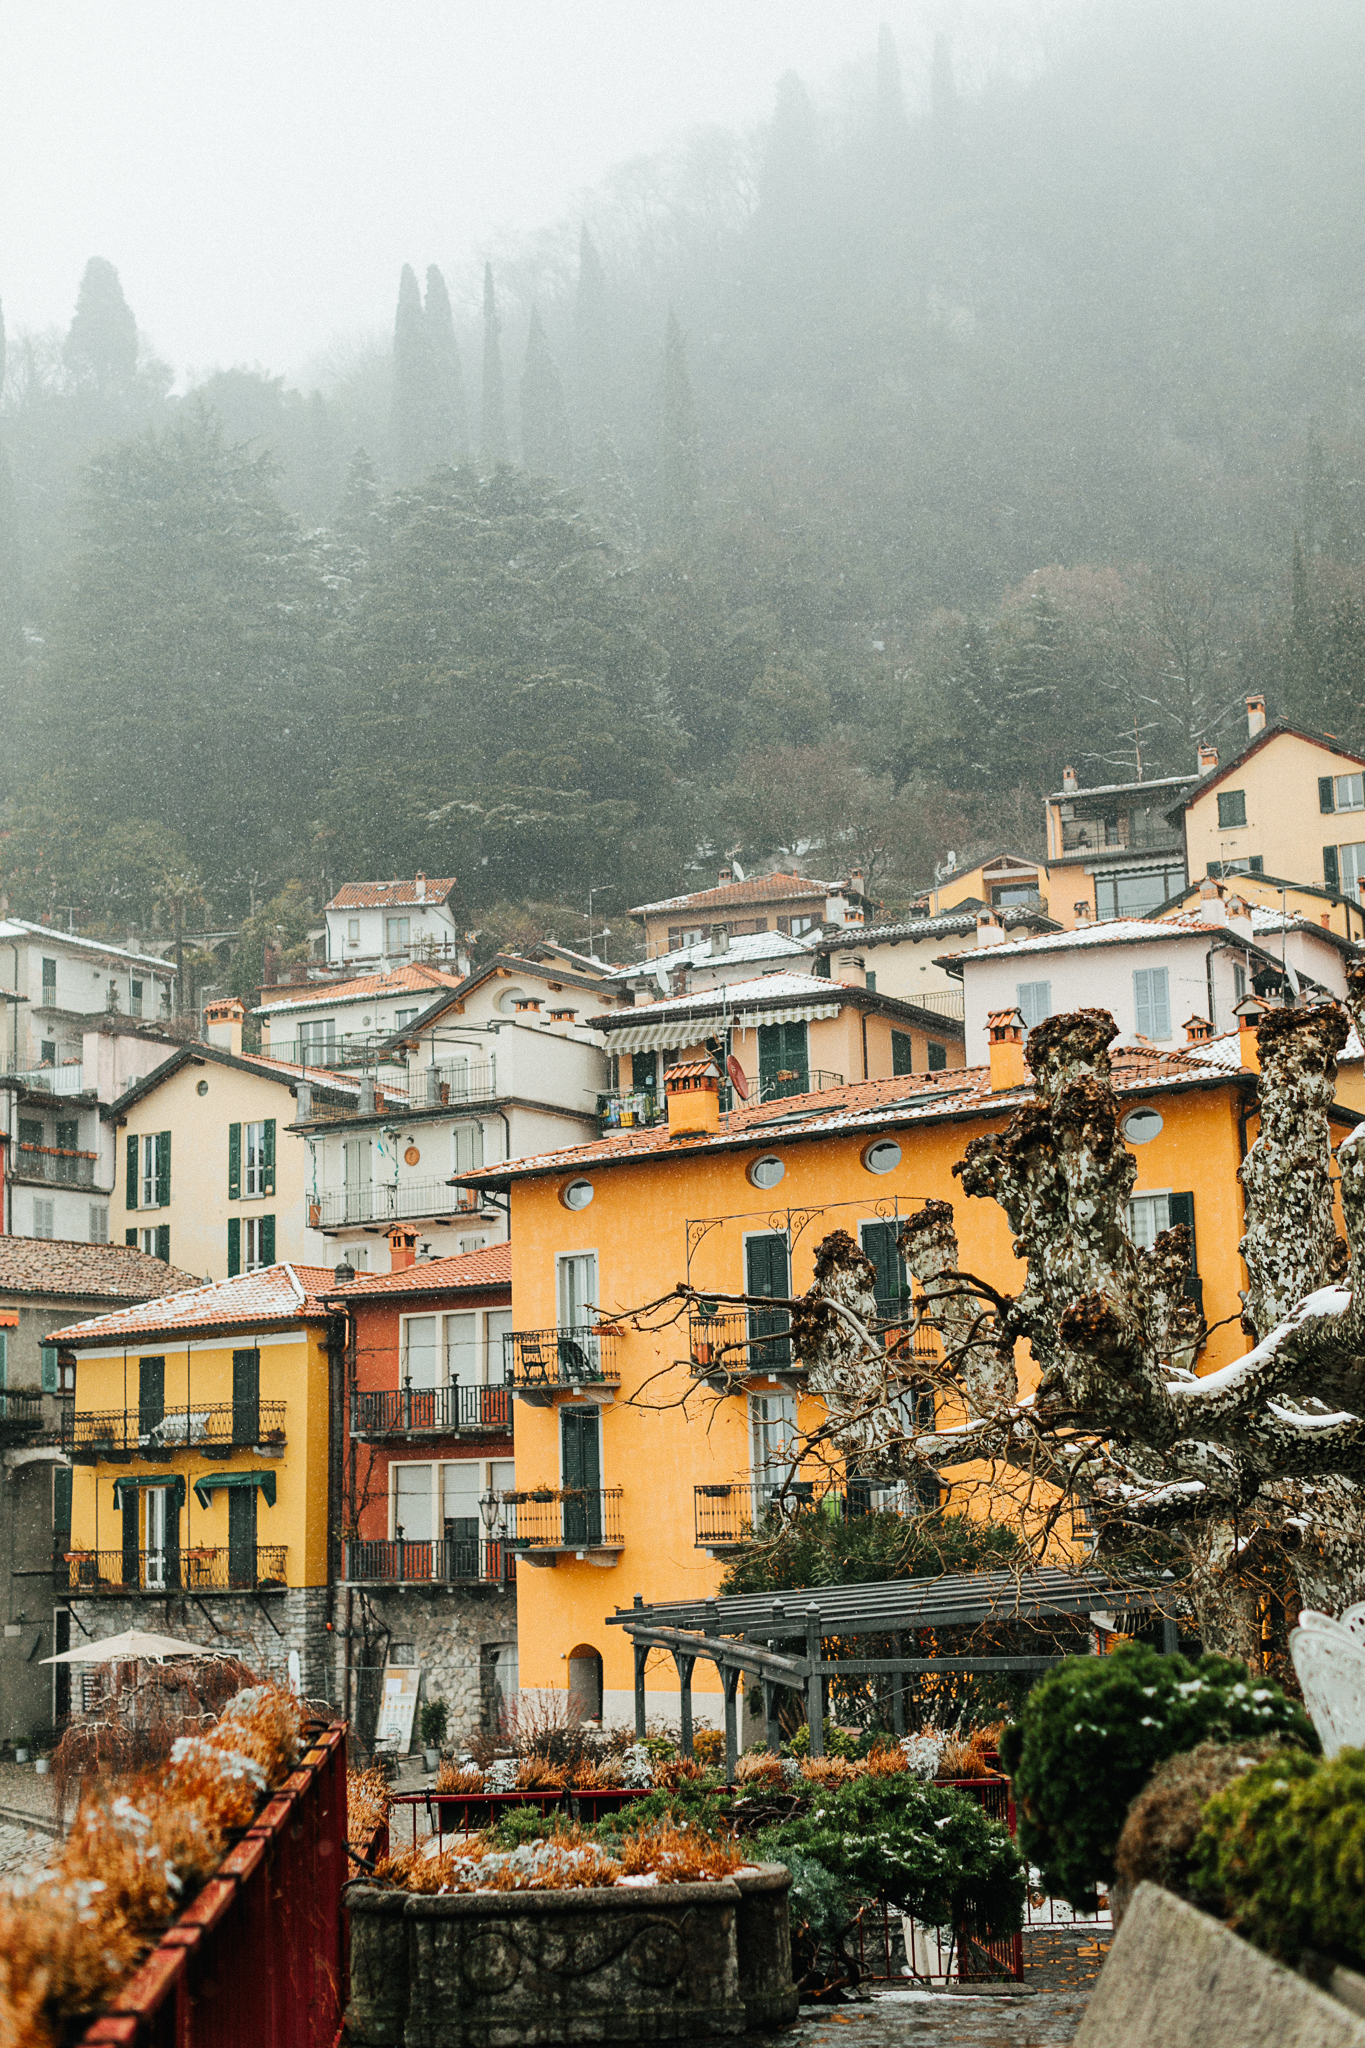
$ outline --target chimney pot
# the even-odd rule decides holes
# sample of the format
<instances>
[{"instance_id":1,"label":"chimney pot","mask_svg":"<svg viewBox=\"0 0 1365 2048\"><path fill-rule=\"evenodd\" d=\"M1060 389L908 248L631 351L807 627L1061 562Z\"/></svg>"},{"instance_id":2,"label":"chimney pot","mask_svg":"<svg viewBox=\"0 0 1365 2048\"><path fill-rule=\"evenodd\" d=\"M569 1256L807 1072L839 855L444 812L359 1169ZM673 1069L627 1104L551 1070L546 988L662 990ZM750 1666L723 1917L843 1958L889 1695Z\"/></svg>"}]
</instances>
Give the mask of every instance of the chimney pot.
<instances>
[{"instance_id":1,"label":"chimney pot","mask_svg":"<svg viewBox=\"0 0 1365 2048\"><path fill-rule=\"evenodd\" d=\"M1077 926L1089 924L1092 920L1092 907L1089 901L1085 899L1079 899L1073 905L1073 911Z\"/></svg>"},{"instance_id":2,"label":"chimney pot","mask_svg":"<svg viewBox=\"0 0 1365 2048\"><path fill-rule=\"evenodd\" d=\"M1238 1023L1240 1060L1243 1068L1256 1073L1260 1072L1258 1029L1263 1013L1262 1005L1256 997L1249 996L1236 1006L1235 1013Z\"/></svg>"},{"instance_id":3,"label":"chimney pot","mask_svg":"<svg viewBox=\"0 0 1365 2048\"><path fill-rule=\"evenodd\" d=\"M1069 765L1064 768L1062 782L1063 791L1068 794L1075 794L1078 790L1078 781L1074 767Z\"/></svg>"},{"instance_id":4,"label":"chimney pot","mask_svg":"<svg viewBox=\"0 0 1365 2048\"><path fill-rule=\"evenodd\" d=\"M734 880L733 867L727 864L721 866L718 872L718 886L728 884Z\"/></svg>"},{"instance_id":5,"label":"chimney pot","mask_svg":"<svg viewBox=\"0 0 1365 2048\"><path fill-rule=\"evenodd\" d=\"M1006 935L993 910L988 908L978 913L976 920L976 944L978 948L1004 943Z\"/></svg>"},{"instance_id":6,"label":"chimney pot","mask_svg":"<svg viewBox=\"0 0 1365 2048\"><path fill-rule=\"evenodd\" d=\"M710 936L710 950L713 955L725 954L728 950L729 944L729 929L727 924L721 923L711 925Z\"/></svg>"},{"instance_id":7,"label":"chimney pot","mask_svg":"<svg viewBox=\"0 0 1365 2048\"><path fill-rule=\"evenodd\" d=\"M1266 714L1265 699L1263 695L1249 695L1245 700L1249 738L1253 738L1266 728Z\"/></svg>"},{"instance_id":8,"label":"chimney pot","mask_svg":"<svg viewBox=\"0 0 1365 2048\"><path fill-rule=\"evenodd\" d=\"M206 1003L204 1013L206 1043L241 1057L243 1027L245 1011L240 999L233 997Z\"/></svg>"},{"instance_id":9,"label":"chimney pot","mask_svg":"<svg viewBox=\"0 0 1365 2048\"><path fill-rule=\"evenodd\" d=\"M720 1122L719 1099L719 1073L710 1059L677 1063L668 1070L664 1079L670 1137L719 1131Z\"/></svg>"},{"instance_id":10,"label":"chimney pot","mask_svg":"<svg viewBox=\"0 0 1365 2048\"><path fill-rule=\"evenodd\" d=\"M415 877L415 898L420 903L426 903L426 876L424 871L418 871Z\"/></svg>"},{"instance_id":11,"label":"chimney pot","mask_svg":"<svg viewBox=\"0 0 1365 2048\"><path fill-rule=\"evenodd\" d=\"M1219 760L1218 749L1211 744L1199 742L1197 754L1198 775L1203 776L1211 773L1217 769Z\"/></svg>"},{"instance_id":12,"label":"chimney pot","mask_svg":"<svg viewBox=\"0 0 1365 2048\"><path fill-rule=\"evenodd\" d=\"M1213 1028L1209 1020L1195 1013L1185 1021L1184 1027L1187 1043L1191 1045L1206 1042L1213 1037Z\"/></svg>"},{"instance_id":13,"label":"chimney pot","mask_svg":"<svg viewBox=\"0 0 1365 2048\"><path fill-rule=\"evenodd\" d=\"M1017 1089L1025 1085L1027 1077L1024 1053L1024 1026L1021 1014L1016 1007L989 1013L987 1023L988 1032L991 1093L998 1093Z\"/></svg>"},{"instance_id":14,"label":"chimney pot","mask_svg":"<svg viewBox=\"0 0 1365 2048\"><path fill-rule=\"evenodd\" d=\"M334 1267L334 1280L339 1286L355 1279L357 1272L346 1257Z\"/></svg>"},{"instance_id":15,"label":"chimney pot","mask_svg":"<svg viewBox=\"0 0 1365 2048\"><path fill-rule=\"evenodd\" d=\"M414 1264L417 1232L409 1226L395 1225L387 1232L390 1249L390 1269L394 1272L406 1270Z\"/></svg>"}]
</instances>

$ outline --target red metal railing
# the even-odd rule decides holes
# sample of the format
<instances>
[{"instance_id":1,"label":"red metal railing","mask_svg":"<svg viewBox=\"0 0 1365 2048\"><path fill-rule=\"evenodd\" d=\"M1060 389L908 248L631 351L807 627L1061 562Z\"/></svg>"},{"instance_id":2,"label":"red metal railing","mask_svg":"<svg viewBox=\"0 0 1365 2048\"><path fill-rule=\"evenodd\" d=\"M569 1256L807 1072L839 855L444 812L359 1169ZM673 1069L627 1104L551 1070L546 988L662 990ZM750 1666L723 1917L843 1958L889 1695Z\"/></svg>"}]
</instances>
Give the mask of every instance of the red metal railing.
<instances>
[{"instance_id":1,"label":"red metal railing","mask_svg":"<svg viewBox=\"0 0 1365 2048\"><path fill-rule=\"evenodd\" d=\"M291 2048L333 2048L340 2027L345 1994L341 1902L347 1867L345 1726L339 1722L312 1730L310 1746L297 1767L197 1896L99 2017L80 2035L80 2048Z\"/></svg>"}]
</instances>

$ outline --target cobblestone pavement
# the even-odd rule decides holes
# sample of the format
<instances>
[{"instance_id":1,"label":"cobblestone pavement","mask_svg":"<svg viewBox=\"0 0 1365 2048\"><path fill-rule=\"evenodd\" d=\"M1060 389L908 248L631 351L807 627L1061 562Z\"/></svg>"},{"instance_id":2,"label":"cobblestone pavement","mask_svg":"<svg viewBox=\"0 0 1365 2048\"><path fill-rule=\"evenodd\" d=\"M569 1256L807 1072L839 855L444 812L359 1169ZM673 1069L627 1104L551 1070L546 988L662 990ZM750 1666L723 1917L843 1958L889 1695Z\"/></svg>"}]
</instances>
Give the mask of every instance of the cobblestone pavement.
<instances>
[{"instance_id":1,"label":"cobblestone pavement","mask_svg":"<svg viewBox=\"0 0 1365 2048\"><path fill-rule=\"evenodd\" d=\"M50 1834L16 1824L0 1823L0 1877L7 1878L31 1873L39 1868L56 1845Z\"/></svg>"}]
</instances>

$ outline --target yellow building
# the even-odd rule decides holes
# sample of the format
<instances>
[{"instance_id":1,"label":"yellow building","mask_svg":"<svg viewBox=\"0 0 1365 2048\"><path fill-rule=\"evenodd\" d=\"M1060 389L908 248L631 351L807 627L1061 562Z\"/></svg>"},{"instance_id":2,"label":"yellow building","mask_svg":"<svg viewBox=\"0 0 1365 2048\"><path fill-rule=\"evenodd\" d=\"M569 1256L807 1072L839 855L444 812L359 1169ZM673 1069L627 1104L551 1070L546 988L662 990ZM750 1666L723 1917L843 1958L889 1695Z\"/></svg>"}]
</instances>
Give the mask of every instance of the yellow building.
<instances>
[{"instance_id":1,"label":"yellow building","mask_svg":"<svg viewBox=\"0 0 1365 2048\"><path fill-rule=\"evenodd\" d=\"M1309 882L1287 880L1265 873L1239 872L1224 880L1203 876L1162 906L1158 914L1164 919L1177 918L1208 903L1210 889L1235 914L1238 900L1256 909L1264 909L1323 929L1353 949L1365 942L1365 904L1353 902L1338 893Z\"/></svg>"},{"instance_id":2,"label":"yellow building","mask_svg":"<svg viewBox=\"0 0 1365 2048\"><path fill-rule=\"evenodd\" d=\"M322 1304L334 1272L284 1263L221 1283L180 1292L68 1327L48 1340L77 1357L75 1401L64 1423L64 1444L73 1463L69 1549L57 1561L57 1590L85 1636L100 1638L134 1626L196 1641L239 1656L251 1667L291 1676L315 1697L331 1692L329 1503L334 1509L338 1480L329 1453L329 1392L340 1401L344 1329Z\"/></svg>"},{"instance_id":3,"label":"yellow building","mask_svg":"<svg viewBox=\"0 0 1365 2048\"><path fill-rule=\"evenodd\" d=\"M1020 1044L992 1045L993 1067L883 1080L721 1114L703 1062L672 1069L668 1125L607 1136L597 1144L486 1168L469 1180L507 1193L511 1203L516 1486L507 1529L519 1552L520 1681L524 1687L593 1689L584 1675L599 1670L607 1719L630 1721L634 1694L630 1645L603 1623L609 1606L707 1597L718 1588L726 1554L745 1541L765 1502L792 1474L790 1440L819 1417L777 1316L739 1311L611 1323L611 1317L663 1298L681 1281L722 1294L788 1296L810 1287L816 1246L835 1227L851 1232L873 1261L887 1315L904 1312L905 1278L895 1240L904 1218L933 1197L954 1203L964 1267L1013 1292L1022 1279L1004 1212L993 1202L966 1200L951 1170L975 1135L998 1129L1027 1100ZM1241 1134L1255 1135L1253 1075L1225 1048L1218 1066L1189 1053L1118 1052L1114 1077L1138 1171L1129 1223L1144 1244L1175 1221L1193 1226L1195 1289L1210 1331L1200 1362L1209 1369L1240 1355ZM671 1663L652 1658L646 1679L649 1711L677 1715L677 1679ZM805 1464L802 1481L847 1500L878 1492L838 1465L820 1472ZM697 1703L719 1726L720 1692ZM981 1502L962 1474L962 1505Z\"/></svg>"},{"instance_id":4,"label":"yellow building","mask_svg":"<svg viewBox=\"0 0 1365 2048\"><path fill-rule=\"evenodd\" d=\"M957 908L993 907L997 910L1029 906L1048 913L1049 875L1045 863L1007 851L998 851L964 869L954 866L936 875L934 883L922 896L919 903L928 917L937 917Z\"/></svg>"},{"instance_id":5,"label":"yellow building","mask_svg":"<svg viewBox=\"0 0 1365 2048\"><path fill-rule=\"evenodd\" d=\"M307 1196L308 1147L291 1131L300 1084L311 1089L312 1114L325 1114L328 1105L356 1111L359 1081L242 1052L242 1005L234 1001L209 1006L209 1031L216 1042L186 1044L121 1096L108 1111L116 1131L116 1168L111 1237L211 1280L268 1267L278 1259L326 1261L327 1239L309 1227Z\"/></svg>"},{"instance_id":6,"label":"yellow building","mask_svg":"<svg viewBox=\"0 0 1365 2048\"><path fill-rule=\"evenodd\" d=\"M1189 881L1195 882L1208 875L1259 875L1323 887L1332 897L1343 896L1358 906L1365 874L1365 760L1328 736L1282 722L1266 725L1259 700L1249 700L1250 742L1226 764L1211 749L1203 778L1168 814L1183 825Z\"/></svg>"}]
</instances>

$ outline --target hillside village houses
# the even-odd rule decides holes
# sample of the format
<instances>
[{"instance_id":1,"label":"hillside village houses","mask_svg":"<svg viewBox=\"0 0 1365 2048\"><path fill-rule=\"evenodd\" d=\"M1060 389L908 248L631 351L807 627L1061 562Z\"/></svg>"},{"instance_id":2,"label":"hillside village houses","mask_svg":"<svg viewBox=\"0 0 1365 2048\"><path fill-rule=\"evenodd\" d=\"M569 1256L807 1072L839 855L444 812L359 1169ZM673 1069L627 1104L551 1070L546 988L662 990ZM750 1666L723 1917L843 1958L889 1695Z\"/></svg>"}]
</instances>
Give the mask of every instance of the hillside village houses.
<instances>
[{"instance_id":1,"label":"hillside village houses","mask_svg":"<svg viewBox=\"0 0 1365 2048\"><path fill-rule=\"evenodd\" d=\"M730 862L721 865L716 887L632 907L628 914L643 927L646 960L710 940L716 927L723 924L730 938L773 930L796 938L825 924L839 925L864 923L870 903L863 891L863 873L855 868L845 882L827 883L786 871L743 877Z\"/></svg>"},{"instance_id":2,"label":"hillside village houses","mask_svg":"<svg viewBox=\"0 0 1365 2048\"><path fill-rule=\"evenodd\" d=\"M446 969L458 978L469 970L467 943L451 904L458 888L455 878L429 878L420 871L413 879L345 884L325 906L326 962L351 974L381 973L411 961L422 960Z\"/></svg>"}]
</instances>

